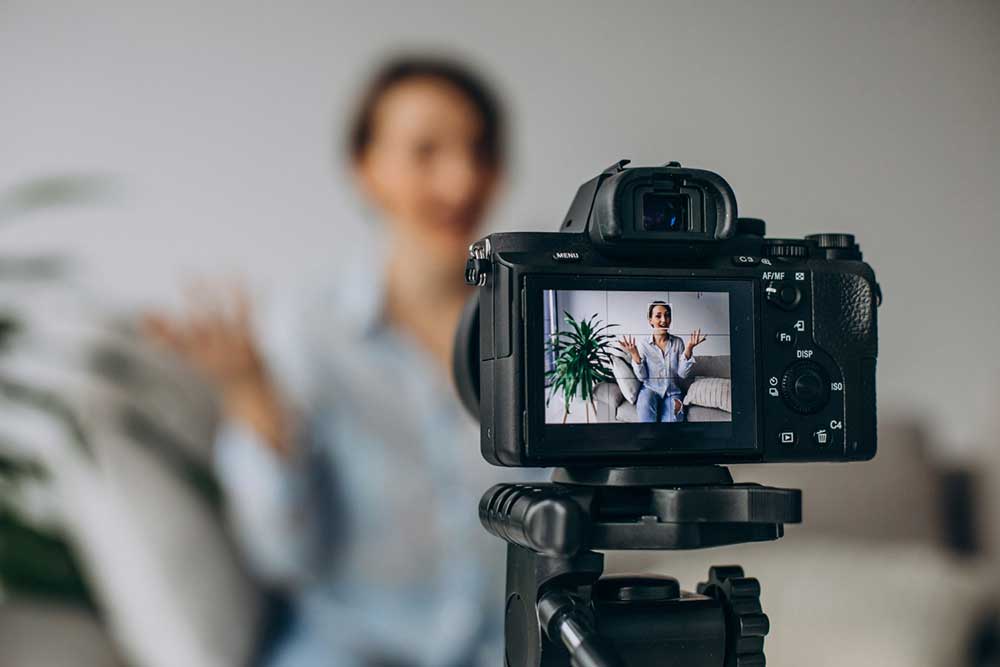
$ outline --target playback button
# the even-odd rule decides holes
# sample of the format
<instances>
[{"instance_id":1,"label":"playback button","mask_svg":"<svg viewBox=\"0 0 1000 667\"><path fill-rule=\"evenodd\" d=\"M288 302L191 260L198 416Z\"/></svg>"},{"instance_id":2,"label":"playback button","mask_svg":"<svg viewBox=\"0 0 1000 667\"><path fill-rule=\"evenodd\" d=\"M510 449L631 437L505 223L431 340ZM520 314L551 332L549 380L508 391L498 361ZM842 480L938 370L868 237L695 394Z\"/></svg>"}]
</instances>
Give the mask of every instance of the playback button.
<instances>
[{"instance_id":1,"label":"playback button","mask_svg":"<svg viewBox=\"0 0 1000 667\"><path fill-rule=\"evenodd\" d=\"M780 444L784 447L794 447L797 443L797 437L795 432L791 430L783 430L778 433L778 439Z\"/></svg>"}]
</instances>

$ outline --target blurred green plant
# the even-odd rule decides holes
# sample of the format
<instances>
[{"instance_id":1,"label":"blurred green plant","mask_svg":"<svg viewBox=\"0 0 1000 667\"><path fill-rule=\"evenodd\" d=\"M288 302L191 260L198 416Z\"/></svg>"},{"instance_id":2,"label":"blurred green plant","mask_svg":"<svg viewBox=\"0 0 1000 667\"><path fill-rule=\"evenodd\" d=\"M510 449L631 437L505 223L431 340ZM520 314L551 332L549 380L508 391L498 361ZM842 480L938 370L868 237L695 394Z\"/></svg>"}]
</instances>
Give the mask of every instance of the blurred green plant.
<instances>
[{"instance_id":1,"label":"blurred green plant","mask_svg":"<svg viewBox=\"0 0 1000 667\"><path fill-rule=\"evenodd\" d=\"M63 538L25 520L0 496L0 588L5 594L52 598L93 608L94 602L73 551ZM0 226L44 209L91 204L107 199L114 189L114 179L104 175L79 173L65 173L28 180L0 193ZM86 435L71 411L54 396L0 377L0 397L5 401L25 402L58 418L70 428L74 438L85 450L90 450ZM63 258L48 256L18 256L0 255L0 279L11 276L53 279L63 275L66 264ZM0 479L8 490L30 479L44 478L48 473L36 463L19 461L0 454ZM0 355L23 328L14 315L4 313L0 318Z\"/></svg>"},{"instance_id":2,"label":"blurred green plant","mask_svg":"<svg viewBox=\"0 0 1000 667\"><path fill-rule=\"evenodd\" d=\"M95 600L88 587L77 560L67 543L60 536L48 534L25 522L13 512L0 507L0 585L5 594L47 598L96 609Z\"/></svg>"},{"instance_id":3,"label":"blurred green plant","mask_svg":"<svg viewBox=\"0 0 1000 667\"><path fill-rule=\"evenodd\" d=\"M104 174L67 172L31 179L0 191L0 227L40 211L49 209L84 206L104 202L113 198L118 190L118 180L112 176ZM48 255L30 256L1 255L0 260L0 279L10 276L46 279L62 277L66 272L68 263L65 258Z\"/></svg>"},{"instance_id":4,"label":"blurred green plant","mask_svg":"<svg viewBox=\"0 0 1000 667\"><path fill-rule=\"evenodd\" d=\"M57 599L61 601L93 608L95 603L71 548L62 537L24 520L2 495L0 495L0 587L5 593ZM26 403L58 420L68 428L74 441L89 455L91 448L85 431L70 408L52 394L0 377L0 400ZM4 483L0 490L17 488L20 483L47 478L48 474L44 467L32 461L22 461L0 454L0 478Z\"/></svg>"},{"instance_id":5,"label":"blurred green plant","mask_svg":"<svg viewBox=\"0 0 1000 667\"><path fill-rule=\"evenodd\" d=\"M563 423L567 421L572 400L578 396L584 403L586 419L589 424L591 407L597 418L597 410L594 404L594 390L599 383L613 381L613 376L610 371L611 362L609 349L614 336L605 333L613 324L602 325L596 313L589 319L576 320L570 313L564 311L564 319L570 328L553 334L546 343L546 349L554 354L554 367L545 373L549 391L546 403L547 407L554 395L561 395L564 403Z\"/></svg>"},{"instance_id":6,"label":"blurred green plant","mask_svg":"<svg viewBox=\"0 0 1000 667\"><path fill-rule=\"evenodd\" d=\"M72 547L56 528L36 525L18 512L17 505L9 496L24 485L43 482L49 473L41 464L14 459L0 442L0 597L6 594L48 598L96 609L96 602ZM117 180L107 175L86 173L62 173L30 180L0 192L0 226L48 209L85 206L106 201L116 194ZM134 441L157 455L198 493L213 508L221 508L221 494L216 480L207 467L187 454L187 449L153 419L135 411L121 415L121 427ZM59 423L69 432L72 441L90 458L93 452L88 434L73 408L54 393L0 375L0 420L3 402L27 405ZM67 264L65 257L50 255L29 256L0 254L0 281L8 278L54 280L65 277ZM19 337L30 335L16 313L0 312L0 355L6 353Z\"/></svg>"},{"instance_id":7,"label":"blurred green plant","mask_svg":"<svg viewBox=\"0 0 1000 667\"><path fill-rule=\"evenodd\" d=\"M19 217L40 210L50 208L86 205L103 201L111 197L117 189L115 179L109 175L89 173L63 173L32 179L16 185L0 193L0 225Z\"/></svg>"}]
</instances>

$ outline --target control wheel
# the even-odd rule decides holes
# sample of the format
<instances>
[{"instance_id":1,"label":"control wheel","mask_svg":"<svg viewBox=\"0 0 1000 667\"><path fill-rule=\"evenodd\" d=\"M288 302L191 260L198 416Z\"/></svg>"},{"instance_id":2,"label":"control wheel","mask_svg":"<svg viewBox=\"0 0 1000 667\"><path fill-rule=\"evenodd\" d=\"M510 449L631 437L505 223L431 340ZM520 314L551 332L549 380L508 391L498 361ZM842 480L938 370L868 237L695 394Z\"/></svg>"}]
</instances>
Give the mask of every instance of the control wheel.
<instances>
[{"instance_id":1,"label":"control wheel","mask_svg":"<svg viewBox=\"0 0 1000 667\"><path fill-rule=\"evenodd\" d=\"M812 414L822 409L828 403L830 396L830 379L825 370L817 363L810 361L800 361L793 364L786 369L782 377L780 386L781 396L788 407L800 414Z\"/></svg>"},{"instance_id":2,"label":"control wheel","mask_svg":"<svg viewBox=\"0 0 1000 667\"><path fill-rule=\"evenodd\" d=\"M763 650L764 638L769 633L769 619L762 609L760 601L761 586L757 579L745 576L742 568L738 566L716 566L709 569L708 581L698 584L697 592L720 602L726 619L726 648L725 667L765 667L765 658Z\"/></svg>"},{"instance_id":3,"label":"control wheel","mask_svg":"<svg viewBox=\"0 0 1000 667\"><path fill-rule=\"evenodd\" d=\"M840 233L822 233L805 236L807 240L815 241L820 249L824 250L828 260L851 260L860 261L862 257L861 251L853 235Z\"/></svg>"}]
</instances>

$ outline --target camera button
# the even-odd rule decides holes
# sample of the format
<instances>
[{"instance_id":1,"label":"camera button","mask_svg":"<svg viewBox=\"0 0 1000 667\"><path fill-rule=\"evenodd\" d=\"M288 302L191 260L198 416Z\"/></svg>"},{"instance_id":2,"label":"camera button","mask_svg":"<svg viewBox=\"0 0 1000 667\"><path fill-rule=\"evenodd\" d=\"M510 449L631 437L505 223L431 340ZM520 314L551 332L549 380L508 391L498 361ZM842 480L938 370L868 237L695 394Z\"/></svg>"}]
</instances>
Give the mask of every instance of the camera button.
<instances>
[{"instance_id":1,"label":"camera button","mask_svg":"<svg viewBox=\"0 0 1000 667\"><path fill-rule=\"evenodd\" d=\"M796 339L796 332L778 331L775 336L775 339L778 344L782 346L794 346Z\"/></svg>"},{"instance_id":2,"label":"camera button","mask_svg":"<svg viewBox=\"0 0 1000 667\"><path fill-rule=\"evenodd\" d=\"M786 405L794 411L800 414L812 414L817 412L825 406L829 400L831 384L826 371L816 363L809 361L801 361L793 364L786 369L781 380L780 393Z\"/></svg>"},{"instance_id":3,"label":"camera button","mask_svg":"<svg viewBox=\"0 0 1000 667\"><path fill-rule=\"evenodd\" d=\"M814 444L821 447L826 447L834 443L835 434L826 428L820 428L812 433L812 439Z\"/></svg>"},{"instance_id":4,"label":"camera button","mask_svg":"<svg viewBox=\"0 0 1000 667\"><path fill-rule=\"evenodd\" d=\"M793 447L797 442L797 437L795 432L790 430L780 431L778 435L778 439L781 445L787 447Z\"/></svg>"},{"instance_id":5,"label":"camera button","mask_svg":"<svg viewBox=\"0 0 1000 667\"><path fill-rule=\"evenodd\" d=\"M767 284L764 290L766 298L772 304L784 310L792 310L800 304L802 299L802 292L796 285L776 282L772 282Z\"/></svg>"},{"instance_id":6,"label":"camera button","mask_svg":"<svg viewBox=\"0 0 1000 667\"><path fill-rule=\"evenodd\" d=\"M778 297L784 305L791 307L796 306L801 298L801 292L796 286L788 285L781 288L778 293Z\"/></svg>"},{"instance_id":7,"label":"camera button","mask_svg":"<svg viewBox=\"0 0 1000 667\"><path fill-rule=\"evenodd\" d=\"M760 258L755 256L745 255L732 256L732 263L737 266L757 266L760 262Z\"/></svg>"},{"instance_id":8,"label":"camera button","mask_svg":"<svg viewBox=\"0 0 1000 667\"><path fill-rule=\"evenodd\" d=\"M573 251L555 251L552 256L554 261L562 263L577 263L581 261L581 256L579 252Z\"/></svg>"}]
</instances>

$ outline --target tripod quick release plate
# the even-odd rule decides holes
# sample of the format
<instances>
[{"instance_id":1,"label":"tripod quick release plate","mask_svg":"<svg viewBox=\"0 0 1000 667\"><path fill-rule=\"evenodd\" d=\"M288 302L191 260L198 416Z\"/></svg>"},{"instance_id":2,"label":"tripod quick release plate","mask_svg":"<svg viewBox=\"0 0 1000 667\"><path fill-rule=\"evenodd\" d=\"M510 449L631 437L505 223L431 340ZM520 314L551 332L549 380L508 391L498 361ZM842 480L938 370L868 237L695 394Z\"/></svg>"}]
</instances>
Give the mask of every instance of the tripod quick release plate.
<instances>
[{"instance_id":1,"label":"tripod quick release plate","mask_svg":"<svg viewBox=\"0 0 1000 667\"><path fill-rule=\"evenodd\" d=\"M685 482L675 477L675 469L641 473L642 477L625 480L608 469L587 471L586 475L560 470L553 476L558 482L545 484L498 484L486 492L480 504L480 517L485 529L503 539L541 554L570 556L583 549L618 549L661 550L693 549L756 541L776 540L782 536L784 523L801 523L801 491L794 489L784 489L751 484L735 484L725 469L706 468L697 471L683 470Z\"/></svg>"}]
</instances>

